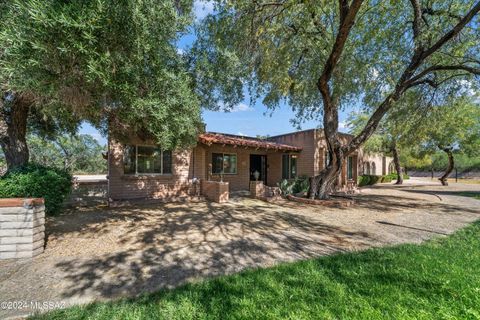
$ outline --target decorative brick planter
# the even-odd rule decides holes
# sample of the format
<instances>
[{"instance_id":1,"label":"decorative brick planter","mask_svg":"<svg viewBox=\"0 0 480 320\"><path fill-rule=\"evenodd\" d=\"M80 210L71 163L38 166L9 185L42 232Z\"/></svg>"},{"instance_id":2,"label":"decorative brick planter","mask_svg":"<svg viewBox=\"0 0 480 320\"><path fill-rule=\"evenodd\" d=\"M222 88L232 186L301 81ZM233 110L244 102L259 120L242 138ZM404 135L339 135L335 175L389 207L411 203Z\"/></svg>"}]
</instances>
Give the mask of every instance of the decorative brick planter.
<instances>
[{"instance_id":1,"label":"decorative brick planter","mask_svg":"<svg viewBox=\"0 0 480 320\"><path fill-rule=\"evenodd\" d=\"M45 221L45 213L44 200L40 198L32 198L28 199L18 198L9 198L7 199L0 199L0 260L7 259L31 258L36 256L44 251L44 247L45 229L44 225Z\"/></svg>"},{"instance_id":2,"label":"decorative brick planter","mask_svg":"<svg viewBox=\"0 0 480 320\"><path fill-rule=\"evenodd\" d=\"M202 180L201 183L201 194L206 198L211 201L219 203L223 203L228 202L229 198L229 183L227 182L208 181Z\"/></svg>"},{"instance_id":3,"label":"decorative brick planter","mask_svg":"<svg viewBox=\"0 0 480 320\"><path fill-rule=\"evenodd\" d=\"M277 200L281 198L281 193L279 188L277 187L272 187L264 185L263 181L251 181L250 184L250 194L252 198L254 198L269 202L272 202Z\"/></svg>"},{"instance_id":4,"label":"decorative brick planter","mask_svg":"<svg viewBox=\"0 0 480 320\"><path fill-rule=\"evenodd\" d=\"M354 204L354 200L345 198L345 199L326 200L322 200L314 199L314 200L307 198L296 197L292 195L288 195L287 198L289 200L307 204L316 205L320 205L330 207L349 207Z\"/></svg>"},{"instance_id":5,"label":"decorative brick planter","mask_svg":"<svg viewBox=\"0 0 480 320\"><path fill-rule=\"evenodd\" d=\"M250 181L250 188L249 186L250 196L253 198L265 197L265 190L264 185L262 181Z\"/></svg>"}]
</instances>

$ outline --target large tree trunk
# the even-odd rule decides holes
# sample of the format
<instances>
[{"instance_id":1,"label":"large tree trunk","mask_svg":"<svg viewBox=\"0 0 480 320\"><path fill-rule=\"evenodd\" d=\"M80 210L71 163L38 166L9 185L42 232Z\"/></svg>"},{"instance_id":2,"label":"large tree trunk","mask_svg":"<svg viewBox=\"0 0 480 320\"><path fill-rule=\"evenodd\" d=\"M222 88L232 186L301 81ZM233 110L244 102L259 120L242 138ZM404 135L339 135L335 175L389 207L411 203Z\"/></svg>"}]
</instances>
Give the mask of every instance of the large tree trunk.
<instances>
[{"instance_id":1,"label":"large tree trunk","mask_svg":"<svg viewBox=\"0 0 480 320\"><path fill-rule=\"evenodd\" d=\"M348 0L341 0L340 5L340 13L339 26L334 44L317 83L317 87L321 94L323 102L323 118L324 130L329 152L338 153L337 163L328 166L317 176L311 179L310 197L315 197L317 191L320 198L328 198L328 192L334 184L333 176L337 176L344 158L356 150L373 134L382 118L389 110L395 102L399 100L407 89L423 84L427 81L426 77L436 69L430 68L416 74L418 69L426 59L437 51L460 32L475 16L480 10L480 2L470 9L467 14L460 19L456 25L432 45L426 48L419 39L423 38L422 21L421 17L422 9L419 1L411 1L414 10L413 37L415 49L408 65L396 83L395 88L376 109L361 132L357 135L346 145L342 147L338 135L338 96L333 93L330 87L332 76L340 59L354 22L364 0L353 0L350 5ZM446 70L450 70L450 66L445 66ZM318 188L326 183L328 186ZM442 71L442 66L438 67Z\"/></svg>"},{"instance_id":2,"label":"large tree trunk","mask_svg":"<svg viewBox=\"0 0 480 320\"><path fill-rule=\"evenodd\" d=\"M399 156L398 149L395 143L394 143L392 148L393 158L394 163L397 174L397 180L395 184L398 185L402 185L403 183L403 176L402 172L401 167Z\"/></svg>"},{"instance_id":3,"label":"large tree trunk","mask_svg":"<svg viewBox=\"0 0 480 320\"><path fill-rule=\"evenodd\" d=\"M324 169L316 176L311 178L310 182L310 186L309 195L310 199L314 199L316 197L320 199L328 199L331 193L335 191L335 185L341 173L344 159L344 157L340 155L342 154L340 149L335 152L330 152L330 156L331 154L329 165Z\"/></svg>"},{"instance_id":4,"label":"large tree trunk","mask_svg":"<svg viewBox=\"0 0 480 320\"><path fill-rule=\"evenodd\" d=\"M454 157L451 149L447 148L446 148L442 150L447 154L448 160L448 165L446 170L444 173L439 179L443 186L448 186L448 177L453 170L454 168Z\"/></svg>"},{"instance_id":5,"label":"large tree trunk","mask_svg":"<svg viewBox=\"0 0 480 320\"><path fill-rule=\"evenodd\" d=\"M27 122L29 109L32 102L31 98L25 95L9 93L9 94L2 97L0 104L0 144L6 160L8 170L27 164L29 159L29 153L26 140Z\"/></svg>"}]
</instances>

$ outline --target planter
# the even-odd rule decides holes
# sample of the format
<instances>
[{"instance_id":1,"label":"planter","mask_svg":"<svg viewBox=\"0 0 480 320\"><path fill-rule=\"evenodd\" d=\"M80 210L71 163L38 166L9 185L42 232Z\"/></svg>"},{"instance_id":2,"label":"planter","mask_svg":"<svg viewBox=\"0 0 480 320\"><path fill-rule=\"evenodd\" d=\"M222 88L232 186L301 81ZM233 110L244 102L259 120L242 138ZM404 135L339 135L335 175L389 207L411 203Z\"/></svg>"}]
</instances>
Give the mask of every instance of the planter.
<instances>
[{"instance_id":1,"label":"planter","mask_svg":"<svg viewBox=\"0 0 480 320\"><path fill-rule=\"evenodd\" d=\"M0 199L0 260L7 259L32 258L38 255L44 251L45 225L45 211L44 200L41 198L8 198L6 199Z\"/></svg>"},{"instance_id":2,"label":"planter","mask_svg":"<svg viewBox=\"0 0 480 320\"><path fill-rule=\"evenodd\" d=\"M229 198L229 183L227 182L209 181L201 180L201 194L207 199L211 201L219 203L223 203L228 202Z\"/></svg>"}]
</instances>

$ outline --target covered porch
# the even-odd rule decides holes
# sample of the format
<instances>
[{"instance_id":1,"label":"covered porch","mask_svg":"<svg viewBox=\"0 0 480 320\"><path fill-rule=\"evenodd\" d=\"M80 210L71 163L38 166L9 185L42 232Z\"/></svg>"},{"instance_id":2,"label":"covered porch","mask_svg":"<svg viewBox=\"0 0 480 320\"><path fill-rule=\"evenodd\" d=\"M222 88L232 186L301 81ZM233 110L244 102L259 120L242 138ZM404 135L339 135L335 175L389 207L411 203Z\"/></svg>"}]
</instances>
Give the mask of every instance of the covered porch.
<instances>
[{"instance_id":1,"label":"covered porch","mask_svg":"<svg viewBox=\"0 0 480 320\"><path fill-rule=\"evenodd\" d=\"M282 171L283 167L282 163L286 157L295 157L301 152L302 148L290 145L255 138L215 133L205 133L199 136L199 143L195 148L193 154L193 163L191 175L193 178L202 179L206 181L228 182L230 191L237 191L250 190L250 181L261 181L268 186L274 186L283 179ZM294 166L291 170L297 170Z\"/></svg>"}]
</instances>

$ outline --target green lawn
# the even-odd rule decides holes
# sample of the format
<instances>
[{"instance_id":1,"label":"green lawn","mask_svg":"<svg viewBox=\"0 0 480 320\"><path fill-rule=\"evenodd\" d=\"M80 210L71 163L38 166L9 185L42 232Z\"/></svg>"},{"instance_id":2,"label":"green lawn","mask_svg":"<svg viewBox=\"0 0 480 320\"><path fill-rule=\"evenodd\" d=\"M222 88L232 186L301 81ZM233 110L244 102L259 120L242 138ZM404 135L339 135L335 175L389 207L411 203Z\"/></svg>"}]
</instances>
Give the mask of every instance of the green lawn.
<instances>
[{"instance_id":1,"label":"green lawn","mask_svg":"<svg viewBox=\"0 0 480 320\"><path fill-rule=\"evenodd\" d=\"M480 192L461 192L459 195L468 197L472 197L476 199L479 199L480 201Z\"/></svg>"},{"instance_id":2,"label":"green lawn","mask_svg":"<svg viewBox=\"0 0 480 320\"><path fill-rule=\"evenodd\" d=\"M480 319L480 221L449 237L436 239L421 245L404 245L382 249L375 249L357 253L341 254L263 269L251 270L231 276L221 277L180 287L174 290L166 290L136 299L119 301L111 303L99 303L73 308L44 315L42 319L253 319L266 319L286 318L293 319Z\"/></svg>"}]
</instances>

